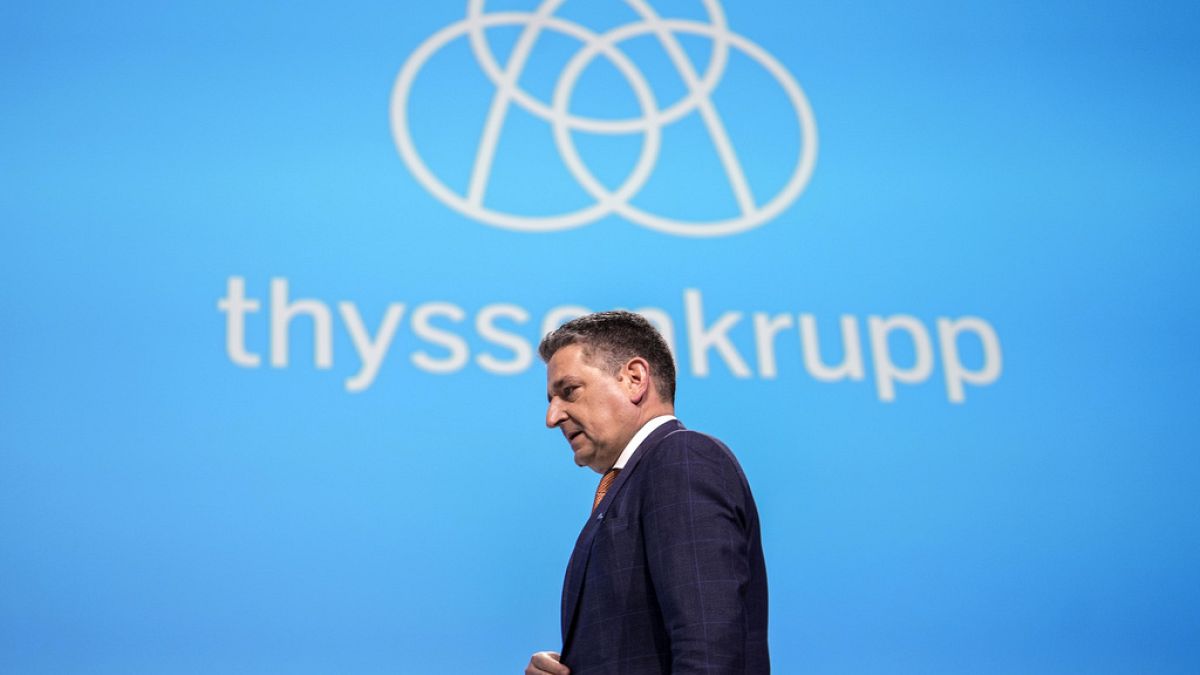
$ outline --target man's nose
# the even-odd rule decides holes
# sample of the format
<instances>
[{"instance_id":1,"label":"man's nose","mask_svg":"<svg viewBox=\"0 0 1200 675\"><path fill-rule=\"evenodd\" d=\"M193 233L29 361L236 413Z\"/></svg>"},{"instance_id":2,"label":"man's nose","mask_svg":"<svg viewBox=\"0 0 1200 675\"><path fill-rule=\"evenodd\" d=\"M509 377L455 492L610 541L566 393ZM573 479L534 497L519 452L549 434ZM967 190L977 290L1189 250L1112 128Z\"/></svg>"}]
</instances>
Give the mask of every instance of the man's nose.
<instances>
[{"instance_id":1,"label":"man's nose","mask_svg":"<svg viewBox=\"0 0 1200 675\"><path fill-rule=\"evenodd\" d=\"M563 422L567 418L561 407L557 404L556 400L552 400L548 405L546 417L546 426L549 428L554 428Z\"/></svg>"}]
</instances>

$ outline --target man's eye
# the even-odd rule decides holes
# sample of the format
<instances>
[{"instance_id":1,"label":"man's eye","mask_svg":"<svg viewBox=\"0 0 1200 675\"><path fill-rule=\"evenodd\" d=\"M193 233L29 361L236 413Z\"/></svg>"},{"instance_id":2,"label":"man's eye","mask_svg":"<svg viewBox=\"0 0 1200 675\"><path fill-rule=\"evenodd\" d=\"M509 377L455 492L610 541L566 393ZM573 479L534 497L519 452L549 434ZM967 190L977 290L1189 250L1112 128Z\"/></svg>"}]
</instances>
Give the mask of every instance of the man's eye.
<instances>
[{"instance_id":1,"label":"man's eye","mask_svg":"<svg viewBox=\"0 0 1200 675\"><path fill-rule=\"evenodd\" d=\"M577 388L578 387L572 386L568 386L563 389L563 397L567 399L572 399L573 395Z\"/></svg>"}]
</instances>

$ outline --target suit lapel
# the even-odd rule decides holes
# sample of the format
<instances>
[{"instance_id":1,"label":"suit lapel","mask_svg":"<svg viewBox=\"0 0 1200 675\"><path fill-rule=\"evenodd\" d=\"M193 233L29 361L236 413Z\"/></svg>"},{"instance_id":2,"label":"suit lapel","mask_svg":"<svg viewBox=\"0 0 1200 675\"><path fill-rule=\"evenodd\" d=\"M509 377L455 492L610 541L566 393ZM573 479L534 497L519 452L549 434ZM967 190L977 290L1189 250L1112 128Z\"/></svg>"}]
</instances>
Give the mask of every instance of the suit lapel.
<instances>
[{"instance_id":1,"label":"suit lapel","mask_svg":"<svg viewBox=\"0 0 1200 675\"><path fill-rule=\"evenodd\" d=\"M648 452L670 433L685 428L678 420L670 420L656 429L642 442L608 489L607 493L586 522L577 540L571 556L564 582L561 615L561 626L563 638L563 653L565 654L570 643L576 616L578 601L591 552L591 545L609 507L638 465Z\"/></svg>"}]
</instances>

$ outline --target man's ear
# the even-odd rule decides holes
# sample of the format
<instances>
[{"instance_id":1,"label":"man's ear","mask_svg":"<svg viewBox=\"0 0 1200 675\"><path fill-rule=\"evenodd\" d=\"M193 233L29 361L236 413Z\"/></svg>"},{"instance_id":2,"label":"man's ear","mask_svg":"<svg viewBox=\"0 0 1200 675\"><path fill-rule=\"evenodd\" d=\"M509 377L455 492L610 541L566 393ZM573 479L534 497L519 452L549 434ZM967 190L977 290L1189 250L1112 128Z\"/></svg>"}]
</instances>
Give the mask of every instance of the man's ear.
<instances>
[{"instance_id":1,"label":"man's ear","mask_svg":"<svg viewBox=\"0 0 1200 675\"><path fill-rule=\"evenodd\" d=\"M627 390L632 403L640 405L650 393L650 370L648 362L643 357L634 357L624 365L623 370L625 377Z\"/></svg>"}]
</instances>

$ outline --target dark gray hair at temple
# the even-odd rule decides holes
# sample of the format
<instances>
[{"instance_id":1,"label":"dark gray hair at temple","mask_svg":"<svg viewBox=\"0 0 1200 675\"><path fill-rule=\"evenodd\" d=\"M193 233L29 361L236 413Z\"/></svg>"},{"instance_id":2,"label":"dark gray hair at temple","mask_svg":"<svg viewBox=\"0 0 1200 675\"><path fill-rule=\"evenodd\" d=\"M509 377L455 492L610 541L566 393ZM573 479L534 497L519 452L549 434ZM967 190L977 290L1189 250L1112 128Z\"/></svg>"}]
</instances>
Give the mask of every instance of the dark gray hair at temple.
<instances>
[{"instance_id":1,"label":"dark gray hair at temple","mask_svg":"<svg viewBox=\"0 0 1200 675\"><path fill-rule=\"evenodd\" d=\"M549 362L555 353L567 345L580 344L583 348L583 354L592 364L599 365L597 358L613 374L631 358L642 357L648 362L652 379L659 396L665 401L674 403L676 371L672 355L665 340L656 328L640 315L629 311L617 310L591 314L569 321L547 335L540 344L538 350L543 361Z\"/></svg>"}]
</instances>

